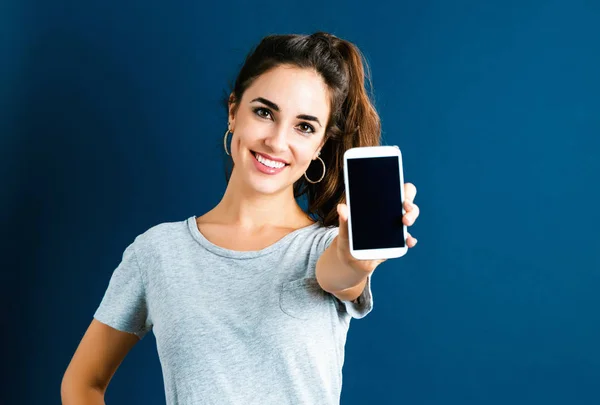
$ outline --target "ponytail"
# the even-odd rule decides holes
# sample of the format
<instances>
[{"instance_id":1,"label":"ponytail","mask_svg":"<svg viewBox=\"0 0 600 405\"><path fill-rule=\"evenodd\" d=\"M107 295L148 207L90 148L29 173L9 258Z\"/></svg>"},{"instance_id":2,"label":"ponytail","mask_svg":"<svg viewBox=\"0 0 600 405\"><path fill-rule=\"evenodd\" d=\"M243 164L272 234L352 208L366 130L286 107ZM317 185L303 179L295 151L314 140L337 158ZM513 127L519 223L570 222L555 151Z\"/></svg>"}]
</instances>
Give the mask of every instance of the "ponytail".
<instances>
[{"instance_id":1,"label":"ponytail","mask_svg":"<svg viewBox=\"0 0 600 405\"><path fill-rule=\"evenodd\" d=\"M369 66L361 52L354 44L342 39L336 39L334 45L343 60L344 70L347 76L347 90L338 112L333 115L328 140L323 148L321 156L325 160L328 171L327 175L320 184L311 184L308 188L309 212L316 213L325 226L340 226L337 211L337 204L346 202L343 171L345 151L353 147L374 146L379 146L381 142L381 126L379 116L375 109L365 85L369 84L369 90L373 90Z\"/></svg>"}]
</instances>

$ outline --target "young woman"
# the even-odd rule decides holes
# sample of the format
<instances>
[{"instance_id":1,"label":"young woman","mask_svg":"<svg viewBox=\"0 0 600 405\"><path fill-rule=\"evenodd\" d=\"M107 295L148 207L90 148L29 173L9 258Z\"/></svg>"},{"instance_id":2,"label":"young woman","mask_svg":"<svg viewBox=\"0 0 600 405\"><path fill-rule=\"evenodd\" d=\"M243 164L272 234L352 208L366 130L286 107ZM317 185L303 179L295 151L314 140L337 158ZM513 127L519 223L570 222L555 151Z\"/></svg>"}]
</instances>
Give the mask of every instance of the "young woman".
<instances>
[{"instance_id":1,"label":"young woman","mask_svg":"<svg viewBox=\"0 0 600 405\"><path fill-rule=\"evenodd\" d=\"M321 31L312 35L274 35L265 37L246 59L228 101L228 127L224 139L225 153L231 156L233 166L224 196L217 206L200 217L192 216L182 221L157 224L138 236L126 249L92 321L66 371L61 388L63 404L102 404L110 380L130 349L150 330L154 332L163 375L167 405L231 404L340 404L345 342L351 318L363 318L373 309L370 278L380 261L358 261L349 254L347 226L347 207L344 203L343 154L350 147L380 145L380 120L367 95L362 55L353 44ZM407 182L404 224L411 226L420 212L413 202L417 189ZM299 206L297 197L307 194L308 213ZM413 247L417 241L409 235L408 246Z\"/></svg>"}]
</instances>

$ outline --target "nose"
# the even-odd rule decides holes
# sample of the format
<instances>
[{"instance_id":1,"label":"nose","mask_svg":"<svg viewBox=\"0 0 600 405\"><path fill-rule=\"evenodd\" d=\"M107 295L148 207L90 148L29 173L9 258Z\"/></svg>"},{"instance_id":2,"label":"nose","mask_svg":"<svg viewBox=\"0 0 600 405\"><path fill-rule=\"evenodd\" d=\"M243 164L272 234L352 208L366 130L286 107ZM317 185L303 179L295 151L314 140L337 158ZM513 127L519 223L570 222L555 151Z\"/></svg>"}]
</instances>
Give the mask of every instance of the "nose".
<instances>
[{"instance_id":1,"label":"nose","mask_svg":"<svg viewBox=\"0 0 600 405\"><path fill-rule=\"evenodd\" d=\"M269 135L264 141L265 145L266 145L275 153L279 153L284 152L287 148L287 135L286 130L284 125L277 125Z\"/></svg>"}]
</instances>

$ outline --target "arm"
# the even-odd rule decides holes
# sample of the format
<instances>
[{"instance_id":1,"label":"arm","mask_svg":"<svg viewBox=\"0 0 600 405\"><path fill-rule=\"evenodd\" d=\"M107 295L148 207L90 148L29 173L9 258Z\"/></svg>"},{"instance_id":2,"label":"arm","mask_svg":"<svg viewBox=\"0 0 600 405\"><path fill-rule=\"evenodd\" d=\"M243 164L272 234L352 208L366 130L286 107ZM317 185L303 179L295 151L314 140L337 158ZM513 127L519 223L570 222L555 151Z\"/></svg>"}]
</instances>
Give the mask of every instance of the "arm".
<instances>
[{"instance_id":1,"label":"arm","mask_svg":"<svg viewBox=\"0 0 600 405\"><path fill-rule=\"evenodd\" d=\"M81 341L62 379L61 388L62 405L77 405L81 404L98 405L104 405L104 395L111 379L128 352L140 339L135 335L117 330L93 319Z\"/></svg>"},{"instance_id":2,"label":"arm","mask_svg":"<svg viewBox=\"0 0 600 405\"><path fill-rule=\"evenodd\" d=\"M361 295L365 287L367 278L372 273L354 269L339 258L337 244L339 239L337 235L327 249L322 253L317 262L315 271L317 280L322 289L332 294L342 301L354 301Z\"/></svg>"}]
</instances>

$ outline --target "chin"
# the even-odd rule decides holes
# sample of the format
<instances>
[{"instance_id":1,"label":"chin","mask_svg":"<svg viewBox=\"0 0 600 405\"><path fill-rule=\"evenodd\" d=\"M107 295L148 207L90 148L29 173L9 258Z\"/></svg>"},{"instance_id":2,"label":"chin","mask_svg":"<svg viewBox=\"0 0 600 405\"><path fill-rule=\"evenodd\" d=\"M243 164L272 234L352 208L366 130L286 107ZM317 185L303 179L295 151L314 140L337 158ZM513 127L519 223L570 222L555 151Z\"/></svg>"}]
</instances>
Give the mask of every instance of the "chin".
<instances>
[{"instance_id":1,"label":"chin","mask_svg":"<svg viewBox=\"0 0 600 405\"><path fill-rule=\"evenodd\" d=\"M254 178L252 179L248 179L248 183L251 188L257 192L261 194L265 194L267 195L271 194L275 194L287 188L289 186L279 181L272 179L258 179Z\"/></svg>"},{"instance_id":2,"label":"chin","mask_svg":"<svg viewBox=\"0 0 600 405\"><path fill-rule=\"evenodd\" d=\"M290 173L280 173L276 175L265 175L256 172L254 168L251 168L251 172L247 172L246 181L249 186L257 192L263 194L274 194L279 193L293 186L294 182L290 179Z\"/></svg>"}]
</instances>

